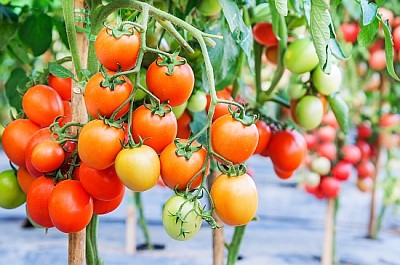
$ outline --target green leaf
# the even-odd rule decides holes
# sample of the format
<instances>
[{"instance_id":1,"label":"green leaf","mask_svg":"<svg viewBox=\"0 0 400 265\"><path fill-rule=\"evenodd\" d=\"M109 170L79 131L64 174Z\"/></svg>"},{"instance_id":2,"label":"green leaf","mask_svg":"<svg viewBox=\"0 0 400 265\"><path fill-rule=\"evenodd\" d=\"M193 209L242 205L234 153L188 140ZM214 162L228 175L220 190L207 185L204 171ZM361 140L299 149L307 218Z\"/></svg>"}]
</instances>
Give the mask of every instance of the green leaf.
<instances>
[{"instance_id":1,"label":"green leaf","mask_svg":"<svg viewBox=\"0 0 400 265\"><path fill-rule=\"evenodd\" d=\"M43 13L39 12L34 12L26 19L19 29L19 36L23 43L31 49L34 56L38 56L42 54L50 47L52 40L52 19L47 15Z\"/></svg>"},{"instance_id":2,"label":"green leaf","mask_svg":"<svg viewBox=\"0 0 400 265\"><path fill-rule=\"evenodd\" d=\"M18 15L13 12L9 7L3 6L0 5L0 27L1 31L0 38L0 51L1 51L6 48L9 43L15 36L18 29Z\"/></svg>"},{"instance_id":3,"label":"green leaf","mask_svg":"<svg viewBox=\"0 0 400 265\"><path fill-rule=\"evenodd\" d=\"M53 23L56 28L61 40L66 47L69 48L69 45L66 32L65 23L63 20L59 19L53 17Z\"/></svg>"},{"instance_id":4,"label":"green leaf","mask_svg":"<svg viewBox=\"0 0 400 265\"><path fill-rule=\"evenodd\" d=\"M16 39L15 39L9 43L8 48L11 54L15 57L21 62L29 65L31 62L31 60L28 54L26 49L19 40L18 38Z\"/></svg>"},{"instance_id":5,"label":"green leaf","mask_svg":"<svg viewBox=\"0 0 400 265\"><path fill-rule=\"evenodd\" d=\"M358 20L360 19L362 14L361 13L361 9L359 8L359 4L354 0L343 0L342 2L343 4L346 8L346 10L354 20Z\"/></svg>"},{"instance_id":6,"label":"green leaf","mask_svg":"<svg viewBox=\"0 0 400 265\"><path fill-rule=\"evenodd\" d=\"M330 50L330 51L337 59L342 60L346 60L348 59L350 55L346 55L338 41L337 42L335 30L332 23L329 27L330 31L331 37L328 43Z\"/></svg>"},{"instance_id":7,"label":"green leaf","mask_svg":"<svg viewBox=\"0 0 400 265\"><path fill-rule=\"evenodd\" d=\"M394 66L393 58L394 56L393 38L392 38L390 26L389 27L388 21L382 22L381 17L380 19L384 33L385 39L385 46L386 62L386 66L387 70L391 77L398 81L400 81L400 80L395 71Z\"/></svg>"},{"instance_id":8,"label":"green leaf","mask_svg":"<svg viewBox=\"0 0 400 265\"><path fill-rule=\"evenodd\" d=\"M375 18L372 22L365 26L361 25L360 28L361 28L360 32L357 37L358 44L361 46L368 47L373 41L378 31L379 27L379 22L378 18L375 17Z\"/></svg>"},{"instance_id":9,"label":"green leaf","mask_svg":"<svg viewBox=\"0 0 400 265\"><path fill-rule=\"evenodd\" d=\"M280 15L274 3L274 0L268 0L270 7L271 14L272 18L272 25L275 36L278 36L280 24L279 26L279 17Z\"/></svg>"},{"instance_id":10,"label":"green leaf","mask_svg":"<svg viewBox=\"0 0 400 265\"><path fill-rule=\"evenodd\" d=\"M252 52L253 42L253 37L251 28L244 23L243 18L242 12L238 6L237 1L231 0L219 0L220 4L221 4L224 16L228 22L229 28L232 34L233 39L237 42L244 52L245 52L251 72L254 72L254 60Z\"/></svg>"},{"instance_id":11,"label":"green leaf","mask_svg":"<svg viewBox=\"0 0 400 265\"><path fill-rule=\"evenodd\" d=\"M193 119L191 123L190 124L190 128L194 135L195 135L203 129L206 125L206 120L207 120L205 111L201 111L203 112L196 112L190 113ZM206 145L207 141L206 140L206 135L204 134L198 139L197 140L198 142L203 145Z\"/></svg>"},{"instance_id":12,"label":"green leaf","mask_svg":"<svg viewBox=\"0 0 400 265\"><path fill-rule=\"evenodd\" d=\"M328 99L329 104L339 124L339 125L344 133L347 133L349 125L349 109L345 102L344 102L342 98L337 95L331 95Z\"/></svg>"},{"instance_id":13,"label":"green leaf","mask_svg":"<svg viewBox=\"0 0 400 265\"><path fill-rule=\"evenodd\" d=\"M26 89L26 84L29 80L25 72L22 68L17 68L12 71L10 76L5 84L5 90L6 96L10 105L16 109L19 113L22 109L22 98L20 92L21 91L25 91Z\"/></svg>"},{"instance_id":14,"label":"green leaf","mask_svg":"<svg viewBox=\"0 0 400 265\"><path fill-rule=\"evenodd\" d=\"M49 62L48 66L49 72L55 76L62 78L73 78L74 76L74 74L69 70L61 65L54 62Z\"/></svg>"},{"instance_id":15,"label":"green leaf","mask_svg":"<svg viewBox=\"0 0 400 265\"><path fill-rule=\"evenodd\" d=\"M360 2L362 13L362 26L364 26L368 25L373 22L373 21L376 17L378 8L376 4L372 2L368 2L368 0L360 0Z\"/></svg>"},{"instance_id":16,"label":"green leaf","mask_svg":"<svg viewBox=\"0 0 400 265\"><path fill-rule=\"evenodd\" d=\"M287 16L288 12L287 0L274 0L275 4L275 6L279 14L283 16Z\"/></svg>"}]
</instances>

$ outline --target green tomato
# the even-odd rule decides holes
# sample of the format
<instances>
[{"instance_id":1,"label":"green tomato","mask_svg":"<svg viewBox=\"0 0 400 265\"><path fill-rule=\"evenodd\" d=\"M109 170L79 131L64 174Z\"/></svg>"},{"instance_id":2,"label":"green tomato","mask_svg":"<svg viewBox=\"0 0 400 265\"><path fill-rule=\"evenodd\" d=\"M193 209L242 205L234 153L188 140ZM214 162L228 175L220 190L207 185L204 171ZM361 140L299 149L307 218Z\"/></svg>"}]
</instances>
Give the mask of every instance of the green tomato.
<instances>
[{"instance_id":1,"label":"green tomato","mask_svg":"<svg viewBox=\"0 0 400 265\"><path fill-rule=\"evenodd\" d=\"M202 0L198 2L197 6L197 10L204 16L213 16L219 13L220 12L222 7L221 6L218 0Z\"/></svg>"},{"instance_id":2,"label":"green tomato","mask_svg":"<svg viewBox=\"0 0 400 265\"><path fill-rule=\"evenodd\" d=\"M188 104L188 101L187 101L181 105L174 107L172 107L172 110L175 115L176 119L179 119L183 114Z\"/></svg>"},{"instance_id":3,"label":"green tomato","mask_svg":"<svg viewBox=\"0 0 400 265\"><path fill-rule=\"evenodd\" d=\"M196 235L200 228L202 224L202 218L196 212L195 206L196 207L195 203L190 201L186 201L182 196L174 195L168 199L163 209L162 214L162 220L163 226L168 235L174 239L182 241L187 240L191 238ZM198 213L201 209L200 201L198 202L197 207Z\"/></svg>"},{"instance_id":4,"label":"green tomato","mask_svg":"<svg viewBox=\"0 0 400 265\"><path fill-rule=\"evenodd\" d=\"M321 94L326 95L330 95L335 92L339 90L342 83L342 74L339 67L337 65L333 64L332 63L331 69L331 73L329 74L324 73L321 67L316 67L312 74L312 81L314 86Z\"/></svg>"},{"instance_id":5,"label":"green tomato","mask_svg":"<svg viewBox=\"0 0 400 265\"><path fill-rule=\"evenodd\" d=\"M322 120L323 116L324 109L322 101L316 96L311 95L307 95L300 99L296 107L295 114L296 112L296 117L298 124L307 130L311 130L319 126Z\"/></svg>"},{"instance_id":6,"label":"green tomato","mask_svg":"<svg viewBox=\"0 0 400 265\"><path fill-rule=\"evenodd\" d=\"M16 176L13 170L7 170L0 173L0 208L11 209L16 208L24 203L26 199L26 195L25 194L20 187Z\"/></svg>"},{"instance_id":7,"label":"green tomato","mask_svg":"<svg viewBox=\"0 0 400 265\"><path fill-rule=\"evenodd\" d=\"M312 70L317 66L319 62L317 54L313 44L310 39L304 38L306 39L297 39L289 45L284 56L284 62L287 68L293 73L298 74L302 74L308 72Z\"/></svg>"},{"instance_id":8,"label":"green tomato","mask_svg":"<svg viewBox=\"0 0 400 265\"><path fill-rule=\"evenodd\" d=\"M206 93L202 91L196 91L196 92L192 94L188 101L187 105L187 109L193 112L200 112L206 109L207 101Z\"/></svg>"},{"instance_id":9,"label":"green tomato","mask_svg":"<svg viewBox=\"0 0 400 265\"><path fill-rule=\"evenodd\" d=\"M311 161L311 165L310 167L313 172L317 173L322 176L324 176L328 174L330 172L331 168L331 163L329 159L323 156L315 158Z\"/></svg>"},{"instance_id":10,"label":"green tomato","mask_svg":"<svg viewBox=\"0 0 400 265\"><path fill-rule=\"evenodd\" d=\"M306 94L307 90L302 84L292 84L294 85L290 85L287 90L288 96L293 100L298 99L302 97Z\"/></svg>"},{"instance_id":11,"label":"green tomato","mask_svg":"<svg viewBox=\"0 0 400 265\"><path fill-rule=\"evenodd\" d=\"M320 183L320 179L321 179L320 175L314 172L308 172L304 177L304 183L308 185L310 187L315 187L319 185Z\"/></svg>"}]
</instances>

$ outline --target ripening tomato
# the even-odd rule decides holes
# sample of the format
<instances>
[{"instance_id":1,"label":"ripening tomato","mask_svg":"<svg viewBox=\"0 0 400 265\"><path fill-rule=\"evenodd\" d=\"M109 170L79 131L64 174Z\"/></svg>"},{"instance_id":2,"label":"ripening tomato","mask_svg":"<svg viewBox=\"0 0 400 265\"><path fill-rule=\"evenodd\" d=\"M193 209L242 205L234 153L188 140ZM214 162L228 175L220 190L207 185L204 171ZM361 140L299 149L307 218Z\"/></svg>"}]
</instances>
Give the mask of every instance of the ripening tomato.
<instances>
[{"instance_id":1,"label":"ripening tomato","mask_svg":"<svg viewBox=\"0 0 400 265\"><path fill-rule=\"evenodd\" d=\"M92 117L97 118L100 116L108 118L112 115L114 111L122 105L129 97L133 89L132 82L125 76L121 76L117 78L124 83L116 85L114 88L107 86L102 87L102 83L106 80L101 72L98 72L89 79L86 86L84 94L84 98L87 110ZM130 104L128 103L119 111L115 118L118 119L127 113L129 109ZM113 72L108 72L107 75L113 75Z\"/></svg>"},{"instance_id":2,"label":"ripening tomato","mask_svg":"<svg viewBox=\"0 0 400 265\"><path fill-rule=\"evenodd\" d=\"M177 121L177 133L176 137L185 139L189 138L191 131L190 124L192 120L192 118L190 114L186 109L181 116Z\"/></svg>"},{"instance_id":3,"label":"ripening tomato","mask_svg":"<svg viewBox=\"0 0 400 265\"><path fill-rule=\"evenodd\" d=\"M212 121L214 121L220 117L226 114L229 114L228 104L221 103L217 103L217 106L216 104L215 109ZM233 101L233 99L231 95L231 91L230 88L226 88L222 90L216 92L218 98L221 99L231 101ZM209 94L207 94L207 100L206 111L208 114L208 110L211 102L211 98ZM236 107L232 107L233 111Z\"/></svg>"},{"instance_id":4,"label":"ripening tomato","mask_svg":"<svg viewBox=\"0 0 400 265\"><path fill-rule=\"evenodd\" d=\"M64 108L61 97L59 95L54 89L49 86L43 85L37 85L28 89L24 95L22 101L22 105L24 112L31 121L43 127L48 126L53 123L56 117L64 115Z\"/></svg>"},{"instance_id":5,"label":"ripening tomato","mask_svg":"<svg viewBox=\"0 0 400 265\"><path fill-rule=\"evenodd\" d=\"M119 37L115 37L113 33L118 26L116 26L111 29L104 27L98 34L95 41L95 51L100 63L104 65L108 70L115 71L119 70L120 67L122 71L125 71L131 69L136 65L139 52L140 48L140 34L131 26L126 30L130 32L129 34L123 34Z\"/></svg>"},{"instance_id":6,"label":"ripening tomato","mask_svg":"<svg viewBox=\"0 0 400 265\"><path fill-rule=\"evenodd\" d=\"M115 160L115 166L116 172L119 178L124 184L127 188L133 191L138 192L142 192L154 187L158 180L160 173L160 160L155 150L150 147L146 145L140 145L142 146L130 149L124 149L119 152Z\"/></svg>"},{"instance_id":7,"label":"ripening tomato","mask_svg":"<svg viewBox=\"0 0 400 265\"><path fill-rule=\"evenodd\" d=\"M378 9L378 13L381 14L382 18L383 22L384 21L388 20L389 25L393 25L392 24L394 21L394 13L390 10L383 7L379 7Z\"/></svg>"},{"instance_id":8,"label":"ripening tomato","mask_svg":"<svg viewBox=\"0 0 400 265\"><path fill-rule=\"evenodd\" d=\"M124 186L118 177L115 169L114 165L102 170L97 170L90 167L82 162L80 166L79 173L79 179L84 189L94 198L105 201L112 200L118 197L124 190Z\"/></svg>"},{"instance_id":9,"label":"ripening tomato","mask_svg":"<svg viewBox=\"0 0 400 265\"><path fill-rule=\"evenodd\" d=\"M323 142L332 142L335 140L337 132L336 129L330 126L322 126L324 127L319 127L316 132L317 135L319 139Z\"/></svg>"},{"instance_id":10,"label":"ripening tomato","mask_svg":"<svg viewBox=\"0 0 400 265\"><path fill-rule=\"evenodd\" d=\"M371 192L373 190L374 182L372 178L364 178L362 179L357 179L356 184L357 188L362 192Z\"/></svg>"},{"instance_id":11,"label":"ripening tomato","mask_svg":"<svg viewBox=\"0 0 400 265\"><path fill-rule=\"evenodd\" d=\"M357 174L358 178L362 179L363 178L373 178L375 173L375 166L371 161L366 159L367 160L362 160L357 166Z\"/></svg>"},{"instance_id":12,"label":"ripening tomato","mask_svg":"<svg viewBox=\"0 0 400 265\"><path fill-rule=\"evenodd\" d=\"M278 46L271 46L266 48L265 53L267 60L273 64L276 65L278 64L278 55L279 51Z\"/></svg>"},{"instance_id":13,"label":"ripening tomato","mask_svg":"<svg viewBox=\"0 0 400 265\"><path fill-rule=\"evenodd\" d=\"M319 156L323 156L327 158L331 161L335 160L337 155L337 150L336 145L332 142L324 142L319 145L317 149L317 152Z\"/></svg>"},{"instance_id":14,"label":"ripening tomato","mask_svg":"<svg viewBox=\"0 0 400 265\"><path fill-rule=\"evenodd\" d=\"M80 231L88 225L93 215L93 204L91 196L86 191L78 180L66 180L58 183L54 188L50 195L48 203L48 209L51 220L57 229L65 233L75 233Z\"/></svg>"},{"instance_id":15,"label":"ripening tomato","mask_svg":"<svg viewBox=\"0 0 400 265\"><path fill-rule=\"evenodd\" d=\"M325 177L321 179L320 188L323 194L328 198L336 198L338 195L340 191L340 182L338 179L331 177Z\"/></svg>"},{"instance_id":16,"label":"ripening tomato","mask_svg":"<svg viewBox=\"0 0 400 265\"><path fill-rule=\"evenodd\" d=\"M60 96L62 100L71 100L72 94L72 79L70 78L61 78L50 74L48 78L48 85L54 89Z\"/></svg>"},{"instance_id":17,"label":"ripening tomato","mask_svg":"<svg viewBox=\"0 0 400 265\"><path fill-rule=\"evenodd\" d=\"M52 137L52 134L49 129L48 127L39 130L33 135L32 136L28 143L26 150L25 157L25 166L30 174L34 176L34 177L38 177L42 175L44 173L39 171L33 166L32 161L32 153L35 146L42 142L47 141L51 141L53 136L54 138L55 136L54 134Z\"/></svg>"},{"instance_id":18,"label":"ripening tomato","mask_svg":"<svg viewBox=\"0 0 400 265\"><path fill-rule=\"evenodd\" d=\"M114 164L115 158L122 149L121 141L122 143L124 140L124 133L123 129L118 128L107 125L101 120L95 120L91 121L83 127L80 133L78 143L78 153L81 160L90 167L98 170L102 170L107 168Z\"/></svg>"},{"instance_id":19,"label":"ripening tomato","mask_svg":"<svg viewBox=\"0 0 400 265\"><path fill-rule=\"evenodd\" d=\"M327 111L329 112L326 112L322 120L322 123L326 125L330 126L334 128L339 128L339 125L335 116L333 112L331 111ZM326 101L326 98L325 97L320 97L321 99L324 98Z\"/></svg>"},{"instance_id":20,"label":"ripening tomato","mask_svg":"<svg viewBox=\"0 0 400 265\"><path fill-rule=\"evenodd\" d=\"M50 172L55 170L63 164L65 157L63 148L56 142L51 140L47 140L49 141L44 141L39 143L32 149L31 158L31 162L35 169L41 172Z\"/></svg>"},{"instance_id":21,"label":"ripening tomato","mask_svg":"<svg viewBox=\"0 0 400 265\"><path fill-rule=\"evenodd\" d=\"M147 71L146 76L146 83L149 90L151 92L162 102L168 101L170 106L172 107L181 105L188 100L193 90L194 84L194 74L192 69L190 65L186 62L181 65L177 65L173 67L173 72L174 73L170 74L167 66L163 66L159 65L162 61L161 57L150 65ZM178 57L178 60L182 60L182 59Z\"/></svg>"},{"instance_id":22,"label":"ripening tomato","mask_svg":"<svg viewBox=\"0 0 400 265\"><path fill-rule=\"evenodd\" d=\"M243 123L233 118L231 114L226 114L213 122L211 126L211 141L213 150L218 154L228 160L235 164L243 163L245 161L254 153L258 143L258 131L256 125L252 124L249 126L244 125Z\"/></svg>"},{"instance_id":23,"label":"ripening tomato","mask_svg":"<svg viewBox=\"0 0 400 265\"><path fill-rule=\"evenodd\" d=\"M254 152L254 154L261 154L266 148L268 144L271 137L272 132L271 129L268 124L261 120L260 120L256 122L256 126L258 131L259 138L258 139L258 143L256 148Z\"/></svg>"},{"instance_id":24,"label":"ripening tomato","mask_svg":"<svg viewBox=\"0 0 400 265\"><path fill-rule=\"evenodd\" d=\"M353 22L351 23L343 23L340 25L340 29L343 35L345 41L348 42L354 43L357 42L357 37L360 31L360 27L357 22Z\"/></svg>"},{"instance_id":25,"label":"ripening tomato","mask_svg":"<svg viewBox=\"0 0 400 265\"><path fill-rule=\"evenodd\" d=\"M355 145L349 144L347 145L342 147L343 159L344 160L354 165L358 163L361 159L361 154L362 156L360 149Z\"/></svg>"},{"instance_id":26,"label":"ripening tomato","mask_svg":"<svg viewBox=\"0 0 400 265\"><path fill-rule=\"evenodd\" d=\"M115 199L107 201L99 200L95 198L92 198L93 204L93 214L100 215L106 214L111 212L115 210L121 203L124 197L125 193L124 191L123 191Z\"/></svg>"},{"instance_id":27,"label":"ripening tomato","mask_svg":"<svg viewBox=\"0 0 400 265\"><path fill-rule=\"evenodd\" d=\"M151 110L146 107L147 106L142 105L136 109L133 113L132 118L132 133L135 141L138 142L140 135L141 139L146 139L145 144L153 148L157 153L161 153L161 152L168 144L172 143L176 136L177 132L177 121L172 111L168 112L163 116L157 114L153 114ZM166 111L168 108L166 105Z\"/></svg>"},{"instance_id":28,"label":"ripening tomato","mask_svg":"<svg viewBox=\"0 0 400 265\"><path fill-rule=\"evenodd\" d=\"M27 119L18 119L11 122L6 126L4 130L1 138L3 150L10 161L18 166L25 166L25 156L28 143L33 134L41 128L39 126Z\"/></svg>"},{"instance_id":29,"label":"ripening tomato","mask_svg":"<svg viewBox=\"0 0 400 265\"><path fill-rule=\"evenodd\" d=\"M211 197L214 204L216 213L225 224L233 226L240 226L249 223L255 215L258 207L258 196L256 186L253 180L247 173L241 175L229 177L228 175L222 174L218 176L212 185L210 191Z\"/></svg>"},{"instance_id":30,"label":"ripening tomato","mask_svg":"<svg viewBox=\"0 0 400 265\"><path fill-rule=\"evenodd\" d=\"M389 128L393 126L398 126L400 123L400 115L398 114L388 113L386 113L382 115L379 122L379 126L385 128Z\"/></svg>"},{"instance_id":31,"label":"ripening tomato","mask_svg":"<svg viewBox=\"0 0 400 265\"><path fill-rule=\"evenodd\" d=\"M256 24L255 24L252 30L253 32L254 39L260 44L268 47L273 46L277 46L278 42L278 41L273 31L272 24L265 22L260 22Z\"/></svg>"},{"instance_id":32,"label":"ripening tomato","mask_svg":"<svg viewBox=\"0 0 400 265\"><path fill-rule=\"evenodd\" d=\"M176 189L180 191L185 191L190 182L189 190L192 190L196 188L201 184L204 174L198 174L194 180L192 181L194 177L201 169L205 163L207 152L203 146L198 150L192 153L188 159L184 156L177 155L179 145L185 144L187 141L187 139L181 139L177 144L174 142L168 145L162 152L160 156L161 168L161 177L164 182L168 187L172 189ZM197 142L193 142L191 146L194 147L200 147L201 145Z\"/></svg>"},{"instance_id":33,"label":"ripening tomato","mask_svg":"<svg viewBox=\"0 0 400 265\"><path fill-rule=\"evenodd\" d=\"M32 176L25 167L22 166L18 168L17 175L17 179L20 187L25 194L27 193L31 185L36 178L37 177Z\"/></svg>"},{"instance_id":34,"label":"ripening tomato","mask_svg":"<svg viewBox=\"0 0 400 265\"><path fill-rule=\"evenodd\" d=\"M37 178L33 182L28 191L27 196L27 211L31 219L36 223L41 226L46 228L50 228L54 226L53 222L51 220L49 212L49 201L50 195L54 189L55 185L53 179L41 176ZM58 207L62 208L64 204L62 202Z\"/></svg>"},{"instance_id":35,"label":"ripening tomato","mask_svg":"<svg viewBox=\"0 0 400 265\"><path fill-rule=\"evenodd\" d=\"M316 135L312 134L304 134L303 136L305 140L307 145L307 149L309 150L313 150L316 146L317 148L318 143L318 139Z\"/></svg>"}]
</instances>

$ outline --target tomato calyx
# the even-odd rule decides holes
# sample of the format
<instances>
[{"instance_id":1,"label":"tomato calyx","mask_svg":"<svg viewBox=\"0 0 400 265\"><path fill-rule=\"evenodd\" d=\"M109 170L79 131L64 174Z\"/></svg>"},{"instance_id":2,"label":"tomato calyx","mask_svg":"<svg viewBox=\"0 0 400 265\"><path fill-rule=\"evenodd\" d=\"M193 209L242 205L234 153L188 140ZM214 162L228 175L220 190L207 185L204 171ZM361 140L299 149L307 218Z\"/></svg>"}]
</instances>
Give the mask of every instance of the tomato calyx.
<instances>
[{"instance_id":1,"label":"tomato calyx","mask_svg":"<svg viewBox=\"0 0 400 265\"><path fill-rule=\"evenodd\" d=\"M258 121L259 115L255 114L247 115L244 107L242 108L238 108L233 111L231 108L231 104L229 107L230 112L232 113L232 117L236 120L241 122L242 124L246 126L250 126L255 123L256 123L257 119Z\"/></svg>"},{"instance_id":2,"label":"tomato calyx","mask_svg":"<svg viewBox=\"0 0 400 265\"><path fill-rule=\"evenodd\" d=\"M111 91L115 91L114 90L117 85L121 85L125 83L126 82L123 76L119 75L118 76L110 75L107 74L103 66L102 66L100 70L104 79L104 80L100 82L100 86L103 88L110 88ZM119 68L121 68L120 65ZM119 70L117 73L118 74Z\"/></svg>"},{"instance_id":3,"label":"tomato calyx","mask_svg":"<svg viewBox=\"0 0 400 265\"><path fill-rule=\"evenodd\" d=\"M104 26L106 29L107 34L114 37L114 38L118 39L122 37L124 35L130 36L135 34L135 31L134 26L138 26L137 25L133 25L130 21L123 21L125 22L120 21L120 16L117 20L117 24L115 25L104 23Z\"/></svg>"},{"instance_id":4,"label":"tomato calyx","mask_svg":"<svg viewBox=\"0 0 400 265\"><path fill-rule=\"evenodd\" d=\"M175 154L178 156L182 157L182 156L187 160L189 160L193 154L194 153L198 151L202 148L202 145L197 146L193 146L192 143L193 142L183 142L179 140L181 139L175 139L174 143L177 149L176 148Z\"/></svg>"},{"instance_id":5,"label":"tomato calyx","mask_svg":"<svg viewBox=\"0 0 400 265\"><path fill-rule=\"evenodd\" d=\"M160 104L159 103L152 100L151 101L150 103L144 103L144 106L151 111L152 115L157 115L161 117L165 117L164 116L172 111L172 109L168 103L169 102L165 102Z\"/></svg>"},{"instance_id":6,"label":"tomato calyx","mask_svg":"<svg viewBox=\"0 0 400 265\"><path fill-rule=\"evenodd\" d=\"M162 67L164 66L168 68L168 70L165 74L169 76L171 76L173 75L175 66L178 66L186 64L187 62L185 58L179 57L180 49L180 47L178 47L178 48L172 55L168 56L161 54L159 54L159 56L161 60L157 59L156 62L157 66Z\"/></svg>"},{"instance_id":7,"label":"tomato calyx","mask_svg":"<svg viewBox=\"0 0 400 265\"><path fill-rule=\"evenodd\" d=\"M243 164L236 164L226 165L218 162L217 165L218 168L221 173L226 175L230 177L235 177L240 176L246 173L247 171L247 167Z\"/></svg>"}]
</instances>

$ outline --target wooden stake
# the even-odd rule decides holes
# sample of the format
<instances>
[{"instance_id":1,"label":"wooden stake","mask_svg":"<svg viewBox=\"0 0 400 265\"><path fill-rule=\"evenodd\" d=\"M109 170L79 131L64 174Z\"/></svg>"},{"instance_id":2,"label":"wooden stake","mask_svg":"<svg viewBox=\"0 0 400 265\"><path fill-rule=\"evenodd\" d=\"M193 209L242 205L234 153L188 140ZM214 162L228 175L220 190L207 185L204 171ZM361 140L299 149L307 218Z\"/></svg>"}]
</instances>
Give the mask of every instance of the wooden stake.
<instances>
[{"instance_id":1,"label":"wooden stake","mask_svg":"<svg viewBox=\"0 0 400 265\"><path fill-rule=\"evenodd\" d=\"M334 236L333 238L334 232L334 212L335 204L334 199L329 198L327 202L327 209L325 219L325 229L324 233L323 252L321 258L321 265L332 265L333 263L333 258Z\"/></svg>"},{"instance_id":2,"label":"wooden stake","mask_svg":"<svg viewBox=\"0 0 400 265\"><path fill-rule=\"evenodd\" d=\"M129 193L129 195L127 208L126 227L126 253L130 254L134 254L136 251L136 218L137 220L136 208L134 200L134 193L133 191Z\"/></svg>"}]
</instances>

